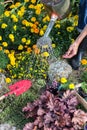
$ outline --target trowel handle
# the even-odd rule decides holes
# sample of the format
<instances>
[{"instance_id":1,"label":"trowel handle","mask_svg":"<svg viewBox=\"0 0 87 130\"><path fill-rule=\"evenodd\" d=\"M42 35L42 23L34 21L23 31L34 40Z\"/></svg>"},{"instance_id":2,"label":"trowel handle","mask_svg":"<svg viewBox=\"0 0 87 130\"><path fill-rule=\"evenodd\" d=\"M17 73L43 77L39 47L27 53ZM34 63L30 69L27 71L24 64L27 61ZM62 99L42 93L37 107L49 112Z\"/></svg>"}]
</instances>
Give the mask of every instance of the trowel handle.
<instances>
[{"instance_id":1,"label":"trowel handle","mask_svg":"<svg viewBox=\"0 0 87 130\"><path fill-rule=\"evenodd\" d=\"M44 37L48 37L49 33L51 32L52 28L54 25L54 24L58 17L56 14L52 14L50 21L47 28L45 34L44 32Z\"/></svg>"},{"instance_id":2,"label":"trowel handle","mask_svg":"<svg viewBox=\"0 0 87 130\"><path fill-rule=\"evenodd\" d=\"M0 101L4 99L6 96L4 95L0 97Z\"/></svg>"}]
</instances>

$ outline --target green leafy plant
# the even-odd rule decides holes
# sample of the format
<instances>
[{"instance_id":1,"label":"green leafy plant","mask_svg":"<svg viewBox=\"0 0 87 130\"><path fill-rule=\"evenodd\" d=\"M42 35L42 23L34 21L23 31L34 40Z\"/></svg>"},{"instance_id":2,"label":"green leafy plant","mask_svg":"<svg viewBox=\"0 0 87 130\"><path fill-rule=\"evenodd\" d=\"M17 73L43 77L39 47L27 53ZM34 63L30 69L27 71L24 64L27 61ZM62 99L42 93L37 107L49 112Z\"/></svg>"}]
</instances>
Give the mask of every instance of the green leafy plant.
<instances>
[{"instance_id":1,"label":"green leafy plant","mask_svg":"<svg viewBox=\"0 0 87 130\"><path fill-rule=\"evenodd\" d=\"M5 69L7 65L9 62L9 60L7 56L4 52L3 50L1 51L0 52L0 69Z\"/></svg>"}]
</instances>

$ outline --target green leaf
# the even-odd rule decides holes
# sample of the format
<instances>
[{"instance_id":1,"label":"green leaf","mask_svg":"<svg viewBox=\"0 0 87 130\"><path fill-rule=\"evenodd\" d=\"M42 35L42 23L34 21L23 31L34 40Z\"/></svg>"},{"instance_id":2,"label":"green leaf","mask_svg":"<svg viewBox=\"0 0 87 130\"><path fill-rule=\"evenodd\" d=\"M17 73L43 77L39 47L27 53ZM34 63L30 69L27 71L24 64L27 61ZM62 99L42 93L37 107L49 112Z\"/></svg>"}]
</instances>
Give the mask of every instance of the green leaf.
<instances>
[{"instance_id":1,"label":"green leaf","mask_svg":"<svg viewBox=\"0 0 87 130\"><path fill-rule=\"evenodd\" d=\"M4 11L4 0L0 0L0 15L2 15Z\"/></svg>"}]
</instances>

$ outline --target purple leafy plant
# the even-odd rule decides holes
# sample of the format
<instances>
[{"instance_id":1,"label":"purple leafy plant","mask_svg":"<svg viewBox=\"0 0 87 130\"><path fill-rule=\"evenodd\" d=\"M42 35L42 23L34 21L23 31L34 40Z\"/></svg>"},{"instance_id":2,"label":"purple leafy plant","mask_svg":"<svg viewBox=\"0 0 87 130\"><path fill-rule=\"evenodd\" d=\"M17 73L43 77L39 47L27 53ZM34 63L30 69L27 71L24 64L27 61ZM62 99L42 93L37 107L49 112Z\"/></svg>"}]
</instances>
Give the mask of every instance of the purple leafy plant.
<instances>
[{"instance_id":1,"label":"purple leafy plant","mask_svg":"<svg viewBox=\"0 0 87 130\"><path fill-rule=\"evenodd\" d=\"M58 95L54 95L48 91L46 91L39 97L40 98L36 100L32 103L28 103L23 109L24 114L25 113L26 118L28 118L32 117L34 120L35 121L25 124L23 130L78 130L82 129L83 126L87 120L87 113L79 109L77 109L78 103L77 98L74 96L72 91L66 91L61 99L60 97L59 99Z\"/></svg>"}]
</instances>

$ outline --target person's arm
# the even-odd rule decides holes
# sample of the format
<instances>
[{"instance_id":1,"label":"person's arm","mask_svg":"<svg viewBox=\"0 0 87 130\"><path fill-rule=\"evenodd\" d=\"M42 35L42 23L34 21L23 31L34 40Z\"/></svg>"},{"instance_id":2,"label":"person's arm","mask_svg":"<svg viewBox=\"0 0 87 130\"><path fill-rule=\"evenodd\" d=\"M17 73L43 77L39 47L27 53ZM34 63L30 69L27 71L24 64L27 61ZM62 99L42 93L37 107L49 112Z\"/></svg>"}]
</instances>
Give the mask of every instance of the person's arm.
<instances>
[{"instance_id":1,"label":"person's arm","mask_svg":"<svg viewBox=\"0 0 87 130\"><path fill-rule=\"evenodd\" d=\"M71 58L77 54L78 48L81 42L85 37L86 35L87 37L87 25L86 25L80 34L76 39L73 44L71 44L68 50L62 57L65 58Z\"/></svg>"}]
</instances>

